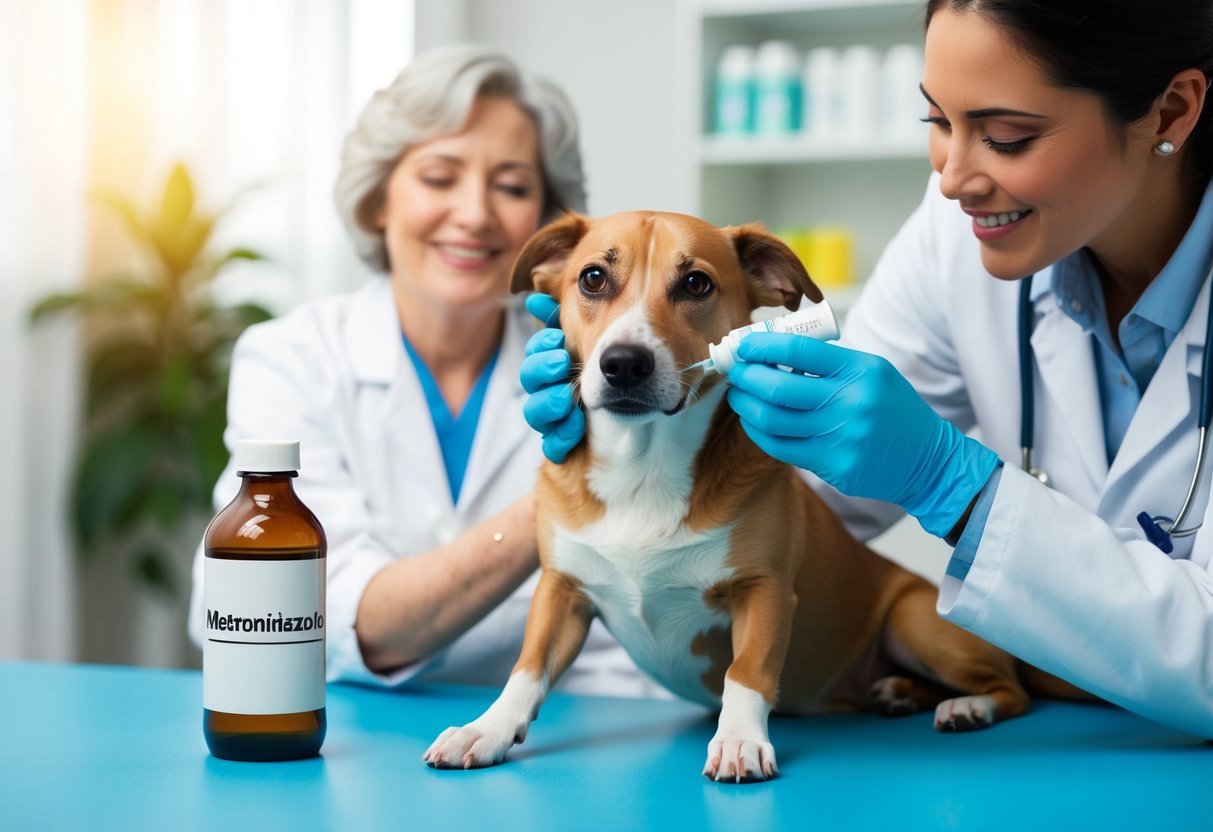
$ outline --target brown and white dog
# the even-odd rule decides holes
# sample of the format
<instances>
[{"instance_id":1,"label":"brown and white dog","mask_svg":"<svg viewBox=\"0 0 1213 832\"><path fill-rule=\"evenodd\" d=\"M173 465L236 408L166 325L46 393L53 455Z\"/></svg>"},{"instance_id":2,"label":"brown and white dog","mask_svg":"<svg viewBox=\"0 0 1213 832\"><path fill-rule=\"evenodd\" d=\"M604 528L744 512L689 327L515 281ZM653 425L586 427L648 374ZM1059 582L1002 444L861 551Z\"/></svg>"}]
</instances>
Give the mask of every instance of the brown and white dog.
<instances>
[{"instance_id":1,"label":"brown and white dog","mask_svg":"<svg viewBox=\"0 0 1213 832\"><path fill-rule=\"evenodd\" d=\"M1030 705L1012 657L936 616L936 587L856 542L794 469L767 456L749 440L725 400L723 378L683 372L732 328L747 324L757 306L797 307L803 294L818 302L823 296L789 248L756 225L720 228L689 216L637 211L594 220L571 214L545 227L528 243L514 267L513 291L537 289L557 298L582 404L587 414L587 437L561 465L544 465L537 492L541 577L533 598L522 653L500 697L474 722L442 732L422 758L432 766L472 768L500 763L513 744L522 742L548 691L579 652L593 617L597 614L642 669L678 696L720 709L717 732L709 744L703 775L719 780L765 779L778 771L767 725L769 712L814 713L870 708L895 716L938 705L934 725L941 730L970 730L1025 713Z\"/></svg>"}]
</instances>

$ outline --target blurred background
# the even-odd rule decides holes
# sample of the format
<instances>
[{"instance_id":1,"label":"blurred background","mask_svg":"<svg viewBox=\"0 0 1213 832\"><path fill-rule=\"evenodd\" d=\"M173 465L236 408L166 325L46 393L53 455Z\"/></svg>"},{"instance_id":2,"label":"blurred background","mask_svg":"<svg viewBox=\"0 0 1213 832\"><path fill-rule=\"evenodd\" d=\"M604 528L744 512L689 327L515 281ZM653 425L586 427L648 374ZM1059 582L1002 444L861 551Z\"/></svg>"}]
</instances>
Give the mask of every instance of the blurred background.
<instances>
[{"instance_id":1,"label":"blurred background","mask_svg":"<svg viewBox=\"0 0 1213 832\"><path fill-rule=\"evenodd\" d=\"M243 326L313 298L354 288L368 277L341 230L330 199L342 141L364 102L420 50L443 43L475 41L496 46L568 91L580 115L591 215L641 208L694 213L719 224L760 220L787 238L843 315L888 240L921 197L929 172L919 93L921 10L916 0L70 0L0 0L0 390L0 461L0 658L198 666L199 657L184 635L189 563L210 515L209 490L225 459L220 433L228 348ZM905 522L879 540L876 547L936 581L947 558L942 546Z\"/></svg>"}]
</instances>

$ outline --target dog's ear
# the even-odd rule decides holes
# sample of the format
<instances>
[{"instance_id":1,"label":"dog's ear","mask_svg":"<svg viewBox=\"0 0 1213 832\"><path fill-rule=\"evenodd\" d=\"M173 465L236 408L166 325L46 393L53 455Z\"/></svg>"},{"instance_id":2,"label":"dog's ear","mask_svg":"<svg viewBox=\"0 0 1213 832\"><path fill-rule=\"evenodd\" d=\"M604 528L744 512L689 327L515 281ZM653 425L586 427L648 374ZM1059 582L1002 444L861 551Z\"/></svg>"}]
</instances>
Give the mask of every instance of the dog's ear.
<instances>
[{"instance_id":1,"label":"dog's ear","mask_svg":"<svg viewBox=\"0 0 1213 832\"><path fill-rule=\"evenodd\" d=\"M752 306L783 306L791 310L798 309L802 295L817 303L823 299L823 294L810 277L801 261L788 246L758 223L722 229L731 236L736 254L751 289Z\"/></svg>"},{"instance_id":2,"label":"dog's ear","mask_svg":"<svg viewBox=\"0 0 1213 832\"><path fill-rule=\"evenodd\" d=\"M534 289L559 298L557 282L560 271L574 248L585 234L588 227L588 219L582 215L570 212L553 221L540 229L527 242L514 264L510 290L515 293Z\"/></svg>"}]
</instances>

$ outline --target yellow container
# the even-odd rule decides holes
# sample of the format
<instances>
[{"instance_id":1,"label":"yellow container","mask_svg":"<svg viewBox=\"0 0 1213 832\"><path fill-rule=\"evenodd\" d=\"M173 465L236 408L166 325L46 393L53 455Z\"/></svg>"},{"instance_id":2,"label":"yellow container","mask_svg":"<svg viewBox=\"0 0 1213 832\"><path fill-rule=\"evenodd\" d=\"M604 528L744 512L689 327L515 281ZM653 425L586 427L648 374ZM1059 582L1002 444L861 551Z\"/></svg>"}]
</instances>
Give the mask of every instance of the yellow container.
<instances>
[{"instance_id":1,"label":"yellow container","mask_svg":"<svg viewBox=\"0 0 1213 832\"><path fill-rule=\"evenodd\" d=\"M809 230L808 260L806 267L815 283L822 287L842 287L850 285L854 280L854 248L853 237L849 230L841 226L818 226Z\"/></svg>"},{"instance_id":2,"label":"yellow container","mask_svg":"<svg viewBox=\"0 0 1213 832\"><path fill-rule=\"evenodd\" d=\"M808 229L801 227L789 227L780 230L777 235L791 249L807 270L813 255L811 249L812 242Z\"/></svg>"},{"instance_id":3,"label":"yellow container","mask_svg":"<svg viewBox=\"0 0 1213 832\"><path fill-rule=\"evenodd\" d=\"M854 281L854 237L846 227L835 225L822 225L809 228L789 228L781 230L779 235L803 264L816 284L824 289L846 287Z\"/></svg>"}]
</instances>

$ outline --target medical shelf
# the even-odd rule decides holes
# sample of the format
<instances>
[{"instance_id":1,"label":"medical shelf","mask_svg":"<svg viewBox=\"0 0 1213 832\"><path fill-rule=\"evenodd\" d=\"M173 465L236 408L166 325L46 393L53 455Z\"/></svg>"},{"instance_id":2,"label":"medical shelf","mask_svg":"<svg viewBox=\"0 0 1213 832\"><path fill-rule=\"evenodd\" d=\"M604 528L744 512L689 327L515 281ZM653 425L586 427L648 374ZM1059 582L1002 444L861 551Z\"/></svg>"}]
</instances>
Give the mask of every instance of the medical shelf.
<instances>
[{"instance_id":1,"label":"medical shelf","mask_svg":"<svg viewBox=\"0 0 1213 832\"><path fill-rule=\"evenodd\" d=\"M681 0L678 12L679 59L683 73L682 110L686 125L688 198L693 211L715 223L735 223L758 219L772 229L839 223L851 229L855 240L855 274L861 279L870 273L881 250L921 198L930 172L925 127L919 140L878 135L848 136L844 142L816 143L801 135L737 137L712 134L711 121L716 66L725 47L737 43L755 46L768 39L788 40L803 54L814 47L868 44L882 50L896 43L922 43L922 0Z\"/></svg>"},{"instance_id":2,"label":"medical shelf","mask_svg":"<svg viewBox=\"0 0 1213 832\"><path fill-rule=\"evenodd\" d=\"M702 137L699 147L699 161L701 165L780 165L881 160L901 160L921 162L927 158L926 139L925 134L916 140L835 142L817 142L797 136L783 137L741 137L709 135Z\"/></svg>"}]
</instances>

